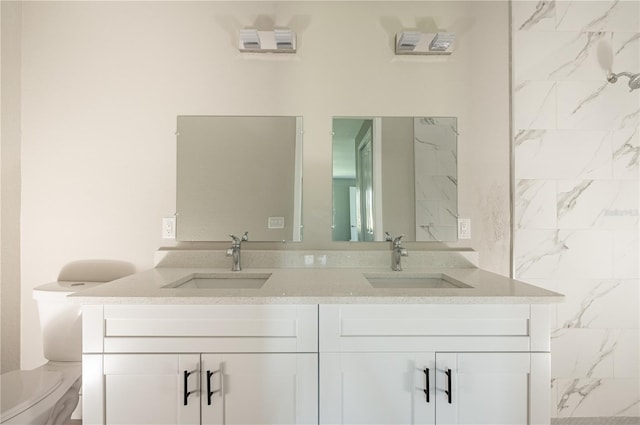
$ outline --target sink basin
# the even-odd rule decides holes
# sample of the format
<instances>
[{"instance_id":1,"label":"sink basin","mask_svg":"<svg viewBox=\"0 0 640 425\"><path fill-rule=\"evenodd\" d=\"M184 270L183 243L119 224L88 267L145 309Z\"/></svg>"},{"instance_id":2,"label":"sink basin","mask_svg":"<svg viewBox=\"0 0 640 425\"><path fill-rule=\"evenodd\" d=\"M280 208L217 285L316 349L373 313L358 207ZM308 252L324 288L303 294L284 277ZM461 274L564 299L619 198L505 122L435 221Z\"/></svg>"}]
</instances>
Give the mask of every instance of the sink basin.
<instances>
[{"instance_id":1,"label":"sink basin","mask_svg":"<svg viewBox=\"0 0 640 425\"><path fill-rule=\"evenodd\" d=\"M260 289L270 277L271 273L217 273L215 274L195 274L187 280L177 284L173 284L167 287L183 289L181 288L216 289Z\"/></svg>"},{"instance_id":2,"label":"sink basin","mask_svg":"<svg viewBox=\"0 0 640 425\"><path fill-rule=\"evenodd\" d=\"M413 288L440 289L438 288L472 288L470 286L455 280L443 274L415 275L408 275L404 276L400 275L369 275L365 274L365 277L374 288L398 288L402 289Z\"/></svg>"}]
</instances>

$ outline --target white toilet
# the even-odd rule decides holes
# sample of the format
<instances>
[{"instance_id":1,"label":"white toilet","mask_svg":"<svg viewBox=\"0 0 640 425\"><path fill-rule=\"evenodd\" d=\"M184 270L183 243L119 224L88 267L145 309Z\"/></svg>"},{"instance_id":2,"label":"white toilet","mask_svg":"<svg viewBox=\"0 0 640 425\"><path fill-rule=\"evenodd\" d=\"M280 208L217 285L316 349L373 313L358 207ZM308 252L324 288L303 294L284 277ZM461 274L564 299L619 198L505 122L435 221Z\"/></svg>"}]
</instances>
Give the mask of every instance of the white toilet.
<instances>
[{"instance_id":1,"label":"white toilet","mask_svg":"<svg viewBox=\"0 0 640 425\"><path fill-rule=\"evenodd\" d=\"M48 362L34 370L22 370L5 373L0 376L1 415L0 424L57 425L67 424L78 403L81 383L82 328L81 317L81 306L66 299L67 295L134 273L134 267L128 263L100 260L86 260L68 264L60 273L58 281L36 287L33 292L33 296L37 303L43 338L44 355ZM81 275L91 277L92 281L76 279Z\"/></svg>"}]
</instances>

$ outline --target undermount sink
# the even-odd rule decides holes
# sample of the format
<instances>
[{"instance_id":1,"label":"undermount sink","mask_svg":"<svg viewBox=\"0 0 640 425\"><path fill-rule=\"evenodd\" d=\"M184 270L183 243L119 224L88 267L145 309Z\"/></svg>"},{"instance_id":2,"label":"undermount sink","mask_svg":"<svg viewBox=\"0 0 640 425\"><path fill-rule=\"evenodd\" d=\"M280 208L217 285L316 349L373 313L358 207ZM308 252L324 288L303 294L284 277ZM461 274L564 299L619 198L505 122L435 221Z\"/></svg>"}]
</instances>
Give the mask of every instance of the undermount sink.
<instances>
[{"instance_id":1,"label":"undermount sink","mask_svg":"<svg viewBox=\"0 0 640 425\"><path fill-rule=\"evenodd\" d=\"M412 288L435 289L468 288L472 287L456 280L455 280L444 274L412 275L387 275L365 274L365 277L373 288L396 288L405 289Z\"/></svg>"},{"instance_id":2,"label":"undermount sink","mask_svg":"<svg viewBox=\"0 0 640 425\"><path fill-rule=\"evenodd\" d=\"M188 289L260 289L271 276L271 273L216 273L214 274L195 274L186 281L168 286L169 288Z\"/></svg>"}]
</instances>

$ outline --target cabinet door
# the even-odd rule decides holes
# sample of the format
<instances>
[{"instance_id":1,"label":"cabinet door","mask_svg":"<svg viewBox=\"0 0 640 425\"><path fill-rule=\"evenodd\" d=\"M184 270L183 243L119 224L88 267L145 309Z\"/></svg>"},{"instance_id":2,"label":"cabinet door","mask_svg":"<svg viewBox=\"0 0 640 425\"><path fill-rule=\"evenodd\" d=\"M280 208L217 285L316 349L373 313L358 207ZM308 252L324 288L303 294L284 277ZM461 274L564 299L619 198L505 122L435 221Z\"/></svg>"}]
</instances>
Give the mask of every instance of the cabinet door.
<instances>
[{"instance_id":1,"label":"cabinet door","mask_svg":"<svg viewBox=\"0 0 640 425\"><path fill-rule=\"evenodd\" d=\"M320 424L433 424L435 413L435 381L434 377L435 357L434 353L321 353L320 386Z\"/></svg>"},{"instance_id":2,"label":"cabinet door","mask_svg":"<svg viewBox=\"0 0 640 425\"><path fill-rule=\"evenodd\" d=\"M199 387L199 355L195 354L182 355L174 354L116 354L112 355L104 355L103 361L104 385L104 424L129 424L133 425L148 424L200 424ZM185 383L185 370L188 375Z\"/></svg>"},{"instance_id":3,"label":"cabinet door","mask_svg":"<svg viewBox=\"0 0 640 425\"><path fill-rule=\"evenodd\" d=\"M275 353L271 354L202 354L202 423L235 425L244 424L317 424L317 390L318 386L317 371L317 354L296 354Z\"/></svg>"},{"instance_id":4,"label":"cabinet door","mask_svg":"<svg viewBox=\"0 0 640 425\"><path fill-rule=\"evenodd\" d=\"M528 401L530 394L531 355L527 353L436 353L437 370L436 375L437 400L436 417L436 424L457 424L524 425L529 424Z\"/></svg>"}]
</instances>

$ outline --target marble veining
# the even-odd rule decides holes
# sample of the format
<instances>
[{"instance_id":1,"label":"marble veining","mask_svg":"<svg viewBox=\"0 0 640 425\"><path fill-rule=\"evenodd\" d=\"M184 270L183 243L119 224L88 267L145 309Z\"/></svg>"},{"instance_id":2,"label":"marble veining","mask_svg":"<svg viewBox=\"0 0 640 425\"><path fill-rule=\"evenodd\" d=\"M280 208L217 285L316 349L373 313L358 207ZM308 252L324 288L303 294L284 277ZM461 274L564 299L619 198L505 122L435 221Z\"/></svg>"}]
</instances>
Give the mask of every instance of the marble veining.
<instances>
[{"instance_id":1,"label":"marble veining","mask_svg":"<svg viewBox=\"0 0 640 425\"><path fill-rule=\"evenodd\" d=\"M573 407L574 412L580 405L586 401L593 391L600 387L602 381L601 379L591 380L574 379L568 387L564 391L560 397L557 406L559 414L563 413L562 411L570 407L569 402L571 398L575 397L579 398Z\"/></svg>"},{"instance_id":2,"label":"marble veining","mask_svg":"<svg viewBox=\"0 0 640 425\"><path fill-rule=\"evenodd\" d=\"M573 329L623 329L626 338L635 331L637 334L640 323L640 317L635 304L640 296L640 288L638 279L625 279L621 278L607 279L593 279L587 278L575 279L570 278L553 281L553 285L538 280L531 282L562 293L566 295L566 302L556 307L556 321L553 325L554 328ZM635 376L640 376L638 367L632 368L626 367L622 373L624 377ZM638 352L638 337L628 341L627 348L637 347L633 352ZM638 364L638 357L636 353L634 363ZM632 375L627 375L631 370L635 370ZM615 377L620 377L620 373L616 373Z\"/></svg>"},{"instance_id":3,"label":"marble veining","mask_svg":"<svg viewBox=\"0 0 640 425\"><path fill-rule=\"evenodd\" d=\"M578 186L574 187L568 192L563 192L559 193L557 205L558 216L561 217L574 208L578 199L582 194L586 190L593 184L593 180L585 180L587 181L580 182Z\"/></svg>"},{"instance_id":4,"label":"marble veining","mask_svg":"<svg viewBox=\"0 0 640 425\"><path fill-rule=\"evenodd\" d=\"M555 128L556 124L556 112L555 108L557 88L555 82L537 81L525 81L514 87L514 96L517 106L514 106L514 120L517 128L530 129L534 128L539 129ZM525 100L521 102L518 100Z\"/></svg>"},{"instance_id":5,"label":"marble veining","mask_svg":"<svg viewBox=\"0 0 640 425\"><path fill-rule=\"evenodd\" d=\"M634 146L627 142L625 143L616 150L614 152L613 156L614 160L622 159L622 158L626 159L625 164L625 168L634 168L638 166L640 150L640 146ZM632 136L627 140L629 140L634 136Z\"/></svg>"},{"instance_id":6,"label":"marble veining","mask_svg":"<svg viewBox=\"0 0 640 425\"><path fill-rule=\"evenodd\" d=\"M534 27L539 24L542 20L549 19L555 19L555 0L546 1L542 0L537 3L535 10L531 16L527 19L520 25L519 30L523 30L530 29Z\"/></svg>"},{"instance_id":7,"label":"marble veining","mask_svg":"<svg viewBox=\"0 0 640 425\"><path fill-rule=\"evenodd\" d=\"M549 79L553 79L553 77L560 75L564 77L570 76L580 68L589 57L592 50L604 39L607 34L603 32L599 32L595 33L586 33L586 40L584 46L579 51L575 57L571 58L554 70L551 71L549 75Z\"/></svg>"},{"instance_id":8,"label":"marble veining","mask_svg":"<svg viewBox=\"0 0 640 425\"><path fill-rule=\"evenodd\" d=\"M637 227L639 214L638 207L639 198L638 193L638 181L630 180L600 180L574 181L568 180L558 183L558 226L563 229L580 228L627 229L631 230Z\"/></svg>"},{"instance_id":9,"label":"marble veining","mask_svg":"<svg viewBox=\"0 0 640 425\"><path fill-rule=\"evenodd\" d=\"M616 0L612 2L610 7L599 16L597 16L594 18L581 29L581 31L586 31L594 28L598 28L600 24L608 20L612 12L619 4L621 0ZM562 22L569 13L570 8L574 2L572 1L560 18L557 24L558 28L562 23Z\"/></svg>"},{"instance_id":10,"label":"marble veining","mask_svg":"<svg viewBox=\"0 0 640 425\"><path fill-rule=\"evenodd\" d=\"M637 110L622 117L619 127L613 132L612 136L614 171L615 178L637 178L640 159L640 136L639 131L640 113L640 109Z\"/></svg>"},{"instance_id":11,"label":"marble veining","mask_svg":"<svg viewBox=\"0 0 640 425\"><path fill-rule=\"evenodd\" d=\"M553 228L557 227L556 195L557 191L555 181L545 180L526 179L516 181L515 212L516 228Z\"/></svg>"},{"instance_id":12,"label":"marble veining","mask_svg":"<svg viewBox=\"0 0 640 425\"><path fill-rule=\"evenodd\" d=\"M599 282L587 295L580 304L579 309L574 316L566 320L562 325L563 328L576 328L589 327L595 318L594 316L587 322L583 322L585 314L586 316L594 304L610 293L621 285L621 281L614 281L612 282Z\"/></svg>"},{"instance_id":13,"label":"marble veining","mask_svg":"<svg viewBox=\"0 0 640 425\"><path fill-rule=\"evenodd\" d=\"M556 29L559 31L582 31L580 32L593 31L612 30L619 31L632 31L637 30L639 19L638 3L634 1L607 0L603 1L564 0L557 1L556 14Z\"/></svg>"},{"instance_id":14,"label":"marble veining","mask_svg":"<svg viewBox=\"0 0 640 425\"><path fill-rule=\"evenodd\" d=\"M595 101L604 91L611 84L605 81L599 85L599 87L585 98L578 100L576 106L571 112L572 116L576 114L584 107L588 104Z\"/></svg>"},{"instance_id":15,"label":"marble veining","mask_svg":"<svg viewBox=\"0 0 640 425\"><path fill-rule=\"evenodd\" d=\"M633 33L627 40L623 40L618 48L616 49L615 54L616 56L620 55L623 51L624 50L632 45L632 43L636 42L636 41L640 40L640 33Z\"/></svg>"},{"instance_id":16,"label":"marble veining","mask_svg":"<svg viewBox=\"0 0 640 425\"><path fill-rule=\"evenodd\" d=\"M553 237L539 241L535 249L517 257L516 276L525 276L530 269L546 260L551 260L553 263L557 263L562 254L568 250L567 240L571 234L565 233L562 237L560 231L556 230Z\"/></svg>"},{"instance_id":17,"label":"marble veining","mask_svg":"<svg viewBox=\"0 0 640 425\"><path fill-rule=\"evenodd\" d=\"M551 130L522 130L515 137L515 175L517 179L610 179L612 175L612 145L611 133L607 131Z\"/></svg>"}]
</instances>

